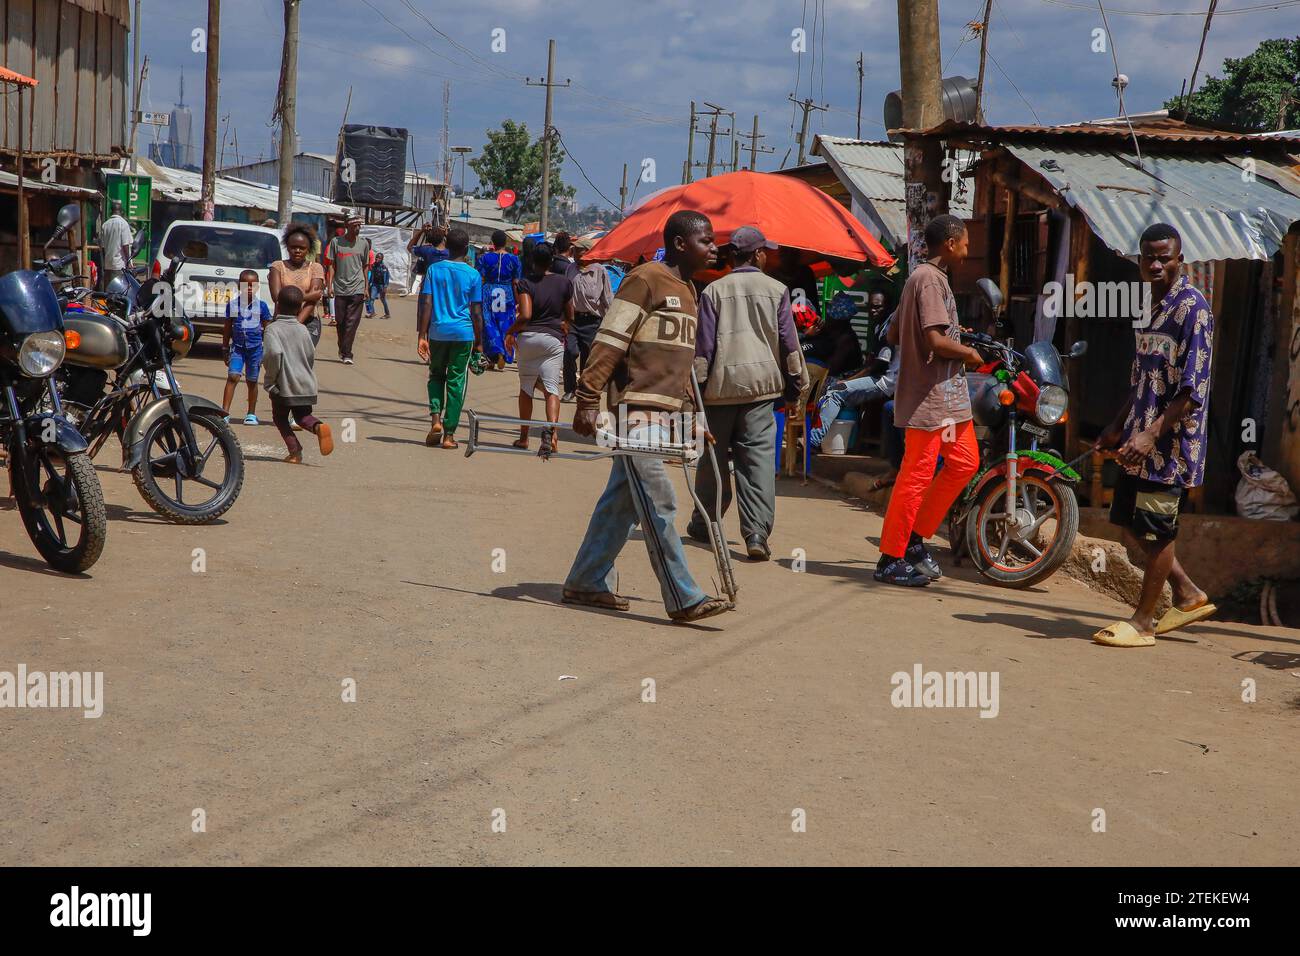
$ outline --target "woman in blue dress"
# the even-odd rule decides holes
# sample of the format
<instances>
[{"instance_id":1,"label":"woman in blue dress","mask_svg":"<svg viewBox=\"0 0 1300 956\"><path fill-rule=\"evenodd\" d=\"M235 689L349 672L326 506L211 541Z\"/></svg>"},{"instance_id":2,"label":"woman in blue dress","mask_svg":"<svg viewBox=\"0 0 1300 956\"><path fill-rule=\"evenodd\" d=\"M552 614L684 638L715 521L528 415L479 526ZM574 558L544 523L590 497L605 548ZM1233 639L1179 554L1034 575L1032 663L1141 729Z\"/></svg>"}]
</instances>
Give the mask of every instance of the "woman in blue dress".
<instances>
[{"instance_id":1,"label":"woman in blue dress","mask_svg":"<svg viewBox=\"0 0 1300 956\"><path fill-rule=\"evenodd\" d=\"M516 317L515 281L523 277L519 258L505 249L507 237L503 231L497 229L492 236L493 248L478 257L476 266L483 280L484 352L496 370L503 370L506 364L514 361L514 350L506 345L505 336Z\"/></svg>"}]
</instances>

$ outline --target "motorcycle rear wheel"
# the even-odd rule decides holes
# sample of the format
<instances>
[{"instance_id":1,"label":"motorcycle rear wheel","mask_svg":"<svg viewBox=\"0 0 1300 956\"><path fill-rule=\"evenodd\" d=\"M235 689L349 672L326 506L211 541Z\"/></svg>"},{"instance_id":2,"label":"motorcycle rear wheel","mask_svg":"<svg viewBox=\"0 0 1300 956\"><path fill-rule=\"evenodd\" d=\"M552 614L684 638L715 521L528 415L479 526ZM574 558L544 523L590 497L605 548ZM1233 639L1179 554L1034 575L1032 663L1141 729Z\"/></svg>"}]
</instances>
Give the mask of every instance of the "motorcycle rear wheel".
<instances>
[{"instance_id":1,"label":"motorcycle rear wheel","mask_svg":"<svg viewBox=\"0 0 1300 956\"><path fill-rule=\"evenodd\" d=\"M12 490L26 530L37 550L53 569L66 573L81 573L93 566L101 555L106 541L107 515L101 486L90 458L84 453L64 455L52 454L48 448L41 447L27 453L36 457L37 475L46 504L43 508L32 504L26 476L18 462L19 456L11 454L9 464Z\"/></svg>"},{"instance_id":2,"label":"motorcycle rear wheel","mask_svg":"<svg viewBox=\"0 0 1300 956\"><path fill-rule=\"evenodd\" d=\"M1028 587L1050 577L1068 557L1078 530L1078 507L1073 487L1062 479L1046 479L1033 473L1017 476L1017 513L1009 518L1005 509L1007 482L1003 479L993 482L981 492L965 520L965 548L979 573L994 582L1016 588Z\"/></svg>"},{"instance_id":3,"label":"motorcycle rear wheel","mask_svg":"<svg viewBox=\"0 0 1300 956\"><path fill-rule=\"evenodd\" d=\"M153 510L173 522L184 524L206 524L216 520L233 506L242 488L244 465L242 449L233 431L218 414L192 411L189 417L201 457L198 474L183 474L183 462L179 457L181 442L180 425L173 415L162 416L150 427L143 438L144 453L132 472L132 477L141 495ZM185 488L196 486L211 489L214 493L202 500L185 501ZM214 480L209 464L218 451L225 466L218 480Z\"/></svg>"}]
</instances>

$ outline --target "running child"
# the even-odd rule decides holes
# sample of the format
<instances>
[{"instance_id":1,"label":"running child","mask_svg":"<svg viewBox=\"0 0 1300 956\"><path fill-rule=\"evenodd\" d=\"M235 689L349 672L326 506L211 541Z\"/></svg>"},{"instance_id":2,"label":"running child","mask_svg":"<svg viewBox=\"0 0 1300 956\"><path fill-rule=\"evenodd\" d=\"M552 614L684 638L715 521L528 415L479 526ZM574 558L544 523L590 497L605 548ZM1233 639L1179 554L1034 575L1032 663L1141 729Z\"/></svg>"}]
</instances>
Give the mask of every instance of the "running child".
<instances>
[{"instance_id":1,"label":"running child","mask_svg":"<svg viewBox=\"0 0 1300 956\"><path fill-rule=\"evenodd\" d=\"M328 455L334 450L330 426L313 416L312 407L317 401L317 383L314 371L314 348L309 331L298 319L303 303L303 292L298 286L286 285L280 289L274 321L266 328L264 362L266 371L265 386L271 401L273 419L289 451L284 461L291 463L302 463L302 445L294 434L290 421L290 413L300 427L317 435L321 455Z\"/></svg>"}]
</instances>

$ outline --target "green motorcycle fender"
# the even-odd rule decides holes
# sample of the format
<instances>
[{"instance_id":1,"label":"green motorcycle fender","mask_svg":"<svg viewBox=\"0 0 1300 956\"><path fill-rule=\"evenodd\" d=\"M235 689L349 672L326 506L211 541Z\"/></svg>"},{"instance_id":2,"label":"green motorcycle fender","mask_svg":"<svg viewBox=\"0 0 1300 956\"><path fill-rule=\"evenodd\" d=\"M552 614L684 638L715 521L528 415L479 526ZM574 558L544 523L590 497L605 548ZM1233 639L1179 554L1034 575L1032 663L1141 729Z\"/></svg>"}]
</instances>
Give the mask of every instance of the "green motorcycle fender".
<instances>
[{"instance_id":1,"label":"green motorcycle fender","mask_svg":"<svg viewBox=\"0 0 1300 956\"><path fill-rule=\"evenodd\" d=\"M144 407L128 424L124 433L122 442L123 452L123 468L128 471L133 470L144 455L144 438L150 428L158 419L171 414L171 402L169 396L164 396ZM224 418L225 412L221 406L203 397L183 393L181 397L187 411L191 414L197 411L213 413Z\"/></svg>"}]
</instances>

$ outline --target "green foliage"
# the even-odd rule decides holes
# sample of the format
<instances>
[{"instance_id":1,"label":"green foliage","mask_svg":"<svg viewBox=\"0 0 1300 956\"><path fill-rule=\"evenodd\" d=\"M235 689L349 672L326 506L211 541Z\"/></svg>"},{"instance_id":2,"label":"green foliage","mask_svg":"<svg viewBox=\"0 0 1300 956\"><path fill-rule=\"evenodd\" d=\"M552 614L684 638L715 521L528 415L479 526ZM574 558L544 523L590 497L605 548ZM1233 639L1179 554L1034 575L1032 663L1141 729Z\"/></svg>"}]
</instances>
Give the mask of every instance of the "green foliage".
<instances>
[{"instance_id":1,"label":"green foliage","mask_svg":"<svg viewBox=\"0 0 1300 956\"><path fill-rule=\"evenodd\" d=\"M1258 131L1290 129L1300 125L1300 36L1293 39L1271 39L1263 41L1254 52L1241 59L1224 59L1224 77L1207 76L1202 87L1186 98L1183 105L1176 96L1165 103L1165 108L1180 116L1182 107L1186 105L1190 122L1198 120Z\"/></svg>"},{"instance_id":2,"label":"green foliage","mask_svg":"<svg viewBox=\"0 0 1300 956\"><path fill-rule=\"evenodd\" d=\"M503 121L499 130L486 130L488 141L478 157L469 161L468 165L479 178L479 196L492 197L507 188L516 192L517 202L505 212L506 217L515 222L532 220L539 217L543 163L542 139L532 140L527 126L508 119ZM576 190L563 182L560 172L566 152L554 141L551 145L550 201L574 196Z\"/></svg>"}]
</instances>

